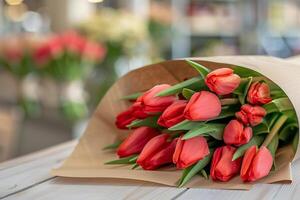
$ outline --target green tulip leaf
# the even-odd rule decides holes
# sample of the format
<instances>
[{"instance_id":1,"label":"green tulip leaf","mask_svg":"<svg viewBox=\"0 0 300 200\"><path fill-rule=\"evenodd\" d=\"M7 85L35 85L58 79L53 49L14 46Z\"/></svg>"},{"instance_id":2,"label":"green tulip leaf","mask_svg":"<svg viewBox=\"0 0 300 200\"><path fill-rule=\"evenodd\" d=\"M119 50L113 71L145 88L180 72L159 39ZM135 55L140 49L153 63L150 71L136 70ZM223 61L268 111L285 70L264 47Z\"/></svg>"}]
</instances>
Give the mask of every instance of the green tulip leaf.
<instances>
[{"instance_id":1,"label":"green tulip leaf","mask_svg":"<svg viewBox=\"0 0 300 200\"><path fill-rule=\"evenodd\" d=\"M211 70L202 65L196 62L186 59L186 62L190 64L194 69L198 71L198 72L201 76L204 80L205 79L207 75L210 71Z\"/></svg>"},{"instance_id":2,"label":"green tulip leaf","mask_svg":"<svg viewBox=\"0 0 300 200\"><path fill-rule=\"evenodd\" d=\"M131 169L135 169L140 166L138 165L140 164L135 163L134 163Z\"/></svg>"},{"instance_id":3,"label":"green tulip leaf","mask_svg":"<svg viewBox=\"0 0 300 200\"><path fill-rule=\"evenodd\" d=\"M122 142L121 140L117 140L117 141L102 148L102 150L110 150L117 149Z\"/></svg>"},{"instance_id":4,"label":"green tulip leaf","mask_svg":"<svg viewBox=\"0 0 300 200\"><path fill-rule=\"evenodd\" d=\"M268 114L265 118L266 123L267 122L269 128L271 128L274 124L276 121L281 115L281 114L277 112L275 113Z\"/></svg>"},{"instance_id":5,"label":"green tulip leaf","mask_svg":"<svg viewBox=\"0 0 300 200\"><path fill-rule=\"evenodd\" d=\"M299 137L299 133L298 131L294 137L293 141L292 142L292 146L295 153L296 153L298 147Z\"/></svg>"},{"instance_id":6,"label":"green tulip leaf","mask_svg":"<svg viewBox=\"0 0 300 200\"><path fill-rule=\"evenodd\" d=\"M144 93L140 92L136 92L138 93L134 93L126 96L121 97L121 100L135 100Z\"/></svg>"},{"instance_id":7,"label":"green tulip leaf","mask_svg":"<svg viewBox=\"0 0 300 200\"><path fill-rule=\"evenodd\" d=\"M111 165L116 164L134 164L136 161L138 155L134 154L136 155L133 155L126 157L110 161L106 162L105 164Z\"/></svg>"},{"instance_id":8,"label":"green tulip leaf","mask_svg":"<svg viewBox=\"0 0 300 200\"><path fill-rule=\"evenodd\" d=\"M194 165L187 168L183 170L183 172L182 176L178 182L178 187L182 187L184 185L194 176L198 173L205 167L208 165L212 157L213 152L210 153L210 154L205 157L201 160L199 161Z\"/></svg>"},{"instance_id":9,"label":"green tulip leaf","mask_svg":"<svg viewBox=\"0 0 300 200\"><path fill-rule=\"evenodd\" d=\"M287 143L288 142L292 139L294 138L294 136L298 131L298 123L294 122L290 123L288 123L283 126L280 130L278 134L279 135L279 139Z\"/></svg>"},{"instance_id":10,"label":"green tulip leaf","mask_svg":"<svg viewBox=\"0 0 300 200\"><path fill-rule=\"evenodd\" d=\"M179 93L181 93L184 88L190 89L193 90L198 91L206 87L204 81L202 77L198 76L179 83L172 86L162 91L155 95L158 96L166 96L173 95Z\"/></svg>"},{"instance_id":11,"label":"green tulip leaf","mask_svg":"<svg viewBox=\"0 0 300 200\"><path fill-rule=\"evenodd\" d=\"M196 92L190 89L186 88L185 87L182 91L182 95L186 98L185 99L189 100L191 98L194 93L196 93Z\"/></svg>"},{"instance_id":12,"label":"green tulip leaf","mask_svg":"<svg viewBox=\"0 0 300 200\"><path fill-rule=\"evenodd\" d=\"M269 113L278 112L282 112L290 110L293 110L293 106L289 99L286 97L281 98L275 99L270 102L267 104L263 105L263 106L269 115Z\"/></svg>"},{"instance_id":13,"label":"green tulip leaf","mask_svg":"<svg viewBox=\"0 0 300 200\"><path fill-rule=\"evenodd\" d=\"M250 86L253 78L251 77L247 77L249 78L244 78L242 79L240 84L238 88L234 91L234 94L237 94L239 100L242 105L245 104L245 100Z\"/></svg>"},{"instance_id":14,"label":"green tulip leaf","mask_svg":"<svg viewBox=\"0 0 300 200\"><path fill-rule=\"evenodd\" d=\"M150 116L152 117L148 117L144 119L140 119L134 120L135 121L131 122L132 123L126 126L129 128L134 128L144 126L155 128L159 128L159 124L158 126L157 121L159 117L160 116Z\"/></svg>"},{"instance_id":15,"label":"green tulip leaf","mask_svg":"<svg viewBox=\"0 0 300 200\"><path fill-rule=\"evenodd\" d=\"M173 131L188 130L190 130L196 127L198 127L206 123L202 122L198 122L194 121L185 120L169 128L168 129L168 130Z\"/></svg>"},{"instance_id":16,"label":"green tulip leaf","mask_svg":"<svg viewBox=\"0 0 300 200\"><path fill-rule=\"evenodd\" d=\"M270 151L273 157L273 160L275 160L275 154L277 150L279 142L279 139L278 134L276 134L271 141L267 147Z\"/></svg>"},{"instance_id":17,"label":"green tulip leaf","mask_svg":"<svg viewBox=\"0 0 300 200\"><path fill-rule=\"evenodd\" d=\"M254 145L259 146L261 145L264 139L264 136L260 135L256 136L253 136L250 141L246 144L243 145L239 147L238 148L234 154L232 159L233 161L243 156L247 149Z\"/></svg>"},{"instance_id":18,"label":"green tulip leaf","mask_svg":"<svg viewBox=\"0 0 300 200\"><path fill-rule=\"evenodd\" d=\"M264 134L269 133L270 130L267 122L265 121L267 120L263 120L263 122L256 126L252 128L253 134L256 135Z\"/></svg>"},{"instance_id":19,"label":"green tulip leaf","mask_svg":"<svg viewBox=\"0 0 300 200\"><path fill-rule=\"evenodd\" d=\"M190 130L183 136L183 140L189 139L200 135L207 136L211 136L216 139L218 140L222 140L223 136L223 131L225 127L225 124L218 124L212 123L210 124L204 124L198 127L196 127Z\"/></svg>"},{"instance_id":20,"label":"green tulip leaf","mask_svg":"<svg viewBox=\"0 0 300 200\"><path fill-rule=\"evenodd\" d=\"M245 67L240 66L236 66L232 69L234 69L234 73L238 75L242 78L245 78L250 76L254 77L258 77L263 75L255 71Z\"/></svg>"},{"instance_id":21,"label":"green tulip leaf","mask_svg":"<svg viewBox=\"0 0 300 200\"><path fill-rule=\"evenodd\" d=\"M206 171L207 170L202 169L200 172L201 176L202 176L206 179L208 180L208 175Z\"/></svg>"}]
</instances>

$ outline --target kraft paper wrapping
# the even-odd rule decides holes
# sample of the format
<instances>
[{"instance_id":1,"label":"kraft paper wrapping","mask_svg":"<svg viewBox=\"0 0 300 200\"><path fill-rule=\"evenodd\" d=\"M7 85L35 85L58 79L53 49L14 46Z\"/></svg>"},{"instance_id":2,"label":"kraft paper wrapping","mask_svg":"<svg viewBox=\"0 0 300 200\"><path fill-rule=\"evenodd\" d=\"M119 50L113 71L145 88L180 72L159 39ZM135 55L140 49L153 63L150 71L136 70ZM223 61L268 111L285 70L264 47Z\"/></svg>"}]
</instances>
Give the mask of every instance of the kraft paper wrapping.
<instances>
[{"instance_id":1,"label":"kraft paper wrapping","mask_svg":"<svg viewBox=\"0 0 300 200\"><path fill-rule=\"evenodd\" d=\"M88 126L84 134L72 154L66 160L61 167L52 171L53 175L65 177L100 178L120 179L135 180L150 182L171 186L176 186L176 181L181 177L181 171L174 168L167 168L154 171L147 171L140 169L131 170L131 166L125 165L104 165L104 162L118 158L113 151L102 151L103 147L114 142L118 138L124 138L128 132L123 130L119 130L114 126L115 117L118 113L126 109L130 104L126 101L119 100L121 97L133 93L146 90L157 84L167 83L172 85L184 80L198 75L198 73L193 69L183 60L173 60L147 66L135 70L130 72L118 80L109 90L99 104L91 118ZM216 57L190 58L203 65L212 69L223 67L229 67L234 68L234 65L243 66L254 70L264 75L277 84L286 92L293 104L299 119L300 113L300 65L277 58L258 56L229 56L224 57ZM292 150L289 146L278 150L276 158L277 169L266 177L254 183L291 183L291 161L300 157L299 148L294 159ZM232 189L250 189L252 185L249 183L243 183L238 176L228 182L224 183L207 180L199 176L195 176L185 187L194 187Z\"/></svg>"}]
</instances>

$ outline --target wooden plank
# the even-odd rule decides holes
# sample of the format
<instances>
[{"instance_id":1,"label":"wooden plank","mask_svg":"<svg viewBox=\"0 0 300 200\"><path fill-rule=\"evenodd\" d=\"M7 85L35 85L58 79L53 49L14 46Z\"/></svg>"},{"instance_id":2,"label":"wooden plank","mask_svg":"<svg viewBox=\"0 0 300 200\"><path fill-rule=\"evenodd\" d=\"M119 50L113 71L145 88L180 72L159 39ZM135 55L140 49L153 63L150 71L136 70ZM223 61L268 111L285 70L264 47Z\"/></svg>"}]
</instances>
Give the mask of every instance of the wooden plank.
<instances>
[{"instance_id":1,"label":"wooden plank","mask_svg":"<svg viewBox=\"0 0 300 200\"><path fill-rule=\"evenodd\" d=\"M21 158L15 161L14 160L7 164L4 165L7 166L0 171L0 198L4 197L11 194L29 187L36 184L52 178L50 174L50 170L57 165L58 165L70 154L72 150L74 145L68 145L59 146L58 148L51 148L50 150L41 152L24 158Z\"/></svg>"},{"instance_id":2,"label":"wooden plank","mask_svg":"<svg viewBox=\"0 0 300 200\"><path fill-rule=\"evenodd\" d=\"M7 200L12 199L16 200L21 199L40 199L47 200L58 199L56 200L65 199L73 199L71 200L87 199L91 200L95 199L99 200L103 199L107 200L108 199L141 199L145 200L150 199L172 199L186 189L180 189L169 187L159 187L156 185L150 183L132 182L128 185L128 181L120 180L116 183L116 180L102 179L76 179L56 178L49 181L40 184L26 190L13 195L6 198Z\"/></svg>"},{"instance_id":3,"label":"wooden plank","mask_svg":"<svg viewBox=\"0 0 300 200\"><path fill-rule=\"evenodd\" d=\"M128 181L103 179L72 179L56 177L52 177L49 173L52 167L60 164L70 153L74 144L68 143L37 153L4 163L1 167L0 174L0 199L32 199L36 198L49 199L82 199L86 198L107 199L158 199L170 199L186 190L184 189L179 189L168 187L158 187L156 184L135 181L128 184Z\"/></svg>"},{"instance_id":4,"label":"wooden plank","mask_svg":"<svg viewBox=\"0 0 300 200\"><path fill-rule=\"evenodd\" d=\"M23 163L32 161L49 155L54 154L63 150L67 149L74 148L78 142L77 140L72 140L72 141L60 144L53 147L47 148L21 157L17 158L0 163L0 171L7 168L18 165Z\"/></svg>"}]
</instances>

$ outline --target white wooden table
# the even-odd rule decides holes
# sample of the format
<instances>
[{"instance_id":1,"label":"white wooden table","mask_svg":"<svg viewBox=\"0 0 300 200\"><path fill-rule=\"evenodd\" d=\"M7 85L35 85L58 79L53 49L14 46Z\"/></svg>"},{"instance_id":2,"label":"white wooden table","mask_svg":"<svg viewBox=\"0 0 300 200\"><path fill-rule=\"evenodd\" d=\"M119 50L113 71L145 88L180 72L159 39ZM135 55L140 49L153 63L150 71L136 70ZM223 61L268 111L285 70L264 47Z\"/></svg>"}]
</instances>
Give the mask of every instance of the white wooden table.
<instances>
[{"instance_id":1,"label":"white wooden table","mask_svg":"<svg viewBox=\"0 0 300 200\"><path fill-rule=\"evenodd\" d=\"M0 164L0 199L10 200L11 199L27 199L31 200L40 199L47 200L58 199L73 199L71 200L82 199L86 200L93 199L148 199L178 199L182 200L189 199L203 199L208 200L213 199L232 200L236 199L240 200L245 199L276 199L280 200L285 199L300 199L300 159L293 164L293 172L294 182L289 185L271 184L273 185L256 185L252 190L248 191L215 190L207 189L188 189L159 186L149 183L134 182L129 185L122 181L111 181L103 179L73 179L54 177L50 175L50 170L54 167L59 165L71 152L78 141L72 141L39 152L22 157Z\"/></svg>"}]
</instances>

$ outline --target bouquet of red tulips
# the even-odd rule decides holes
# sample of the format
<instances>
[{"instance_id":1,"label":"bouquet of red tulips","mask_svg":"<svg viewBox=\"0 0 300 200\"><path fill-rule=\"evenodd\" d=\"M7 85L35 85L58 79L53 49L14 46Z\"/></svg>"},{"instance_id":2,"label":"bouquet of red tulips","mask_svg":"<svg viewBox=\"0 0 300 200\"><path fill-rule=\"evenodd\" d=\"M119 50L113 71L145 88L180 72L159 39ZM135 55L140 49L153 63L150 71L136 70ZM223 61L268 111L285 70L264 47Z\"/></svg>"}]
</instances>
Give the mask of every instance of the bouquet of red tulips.
<instances>
[{"instance_id":1,"label":"bouquet of red tulips","mask_svg":"<svg viewBox=\"0 0 300 200\"><path fill-rule=\"evenodd\" d=\"M275 156L278 149L289 145L293 145L295 153L298 142L298 120L293 105L283 90L271 81L255 71L242 67L210 69L200 64L190 60L186 60L200 75L174 85L164 84L156 85L148 90L126 96L122 99L132 101L131 107L117 115L115 123L119 129L130 129L131 133L123 140L105 147L105 149L115 149L119 159L106 162L106 164L128 164L133 165L132 169L139 168L150 170L176 168L182 171L182 177L177 181L178 186L183 186L193 177L197 175L202 176L208 180L209 176L213 181L228 181L238 174L243 182L250 182L258 180L268 175L272 170L276 170Z\"/></svg>"}]
</instances>

